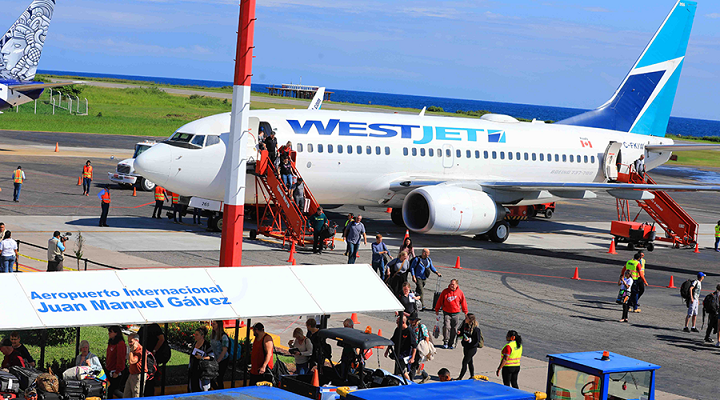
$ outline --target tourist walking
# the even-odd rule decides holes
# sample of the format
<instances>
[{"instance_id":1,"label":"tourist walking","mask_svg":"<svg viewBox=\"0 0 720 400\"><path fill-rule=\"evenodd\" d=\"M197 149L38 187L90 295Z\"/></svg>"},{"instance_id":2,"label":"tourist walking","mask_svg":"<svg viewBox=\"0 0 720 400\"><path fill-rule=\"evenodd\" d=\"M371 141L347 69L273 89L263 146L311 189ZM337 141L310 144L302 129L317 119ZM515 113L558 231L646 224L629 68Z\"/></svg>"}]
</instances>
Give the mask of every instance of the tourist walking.
<instances>
[{"instance_id":1,"label":"tourist walking","mask_svg":"<svg viewBox=\"0 0 720 400\"><path fill-rule=\"evenodd\" d=\"M496 373L498 377L502 371L503 384L506 386L511 386L518 389L518 377L520 369L520 362L523 350L522 343L522 339L516 330L511 330L507 332L506 339L508 342L501 351L502 359Z\"/></svg>"},{"instance_id":2,"label":"tourist walking","mask_svg":"<svg viewBox=\"0 0 720 400\"><path fill-rule=\"evenodd\" d=\"M439 278L443 275L438 272L434 266L430 257L430 250L426 248L422 250L421 255L412 259L409 268L412 276L412 280L416 283L415 291L421 302L421 311L425 310L425 304L422 300L424 296L424 289L426 281L429 277L431 272L436 274Z\"/></svg>"},{"instance_id":3,"label":"tourist walking","mask_svg":"<svg viewBox=\"0 0 720 400\"><path fill-rule=\"evenodd\" d=\"M358 215L354 222L349 223L347 227L346 239L349 247L348 264L354 264L358 255L361 239L366 246L367 244L367 238L365 228L362 222L362 216Z\"/></svg>"},{"instance_id":4,"label":"tourist walking","mask_svg":"<svg viewBox=\"0 0 720 400\"><path fill-rule=\"evenodd\" d=\"M126 381L124 389L123 398L135 398L140 397L141 376L147 381L147 369L146 362L142 361L143 355L143 348L139 341L139 335L134 333L129 335L129 352L127 353L129 374ZM140 373L144 371L146 373Z\"/></svg>"},{"instance_id":5,"label":"tourist walking","mask_svg":"<svg viewBox=\"0 0 720 400\"><path fill-rule=\"evenodd\" d=\"M685 319L685 326L683 330L685 332L700 332L696 327L696 323L699 306L699 297L701 292L702 282L706 275L702 272L697 272L697 279L692 281L690 289L689 296L686 300L686 302L688 309L687 315ZM692 324L692 328L688 329L688 324L691 320Z\"/></svg>"},{"instance_id":6,"label":"tourist walking","mask_svg":"<svg viewBox=\"0 0 720 400\"><path fill-rule=\"evenodd\" d=\"M202 360L214 360L214 355L211 344L206 340L207 330L205 327L200 327L193 332L194 343L191 354L189 358L188 378L188 392L200 392L209 391L211 387L211 380L205 376Z\"/></svg>"},{"instance_id":7,"label":"tourist walking","mask_svg":"<svg viewBox=\"0 0 720 400\"><path fill-rule=\"evenodd\" d=\"M430 378L424 367L424 363L431 361L436 352L430 338L429 332L426 326L420 322L421 319L416 313L408 317L410 326L417 343L417 349L414 362L410 367L410 371L411 379L413 380L420 369L421 379L421 383L426 383Z\"/></svg>"},{"instance_id":8,"label":"tourist walking","mask_svg":"<svg viewBox=\"0 0 720 400\"><path fill-rule=\"evenodd\" d=\"M210 342L216 360L218 361L219 367L218 377L212 381L212 386L213 390L224 389L224 377L231 359L229 350L231 346L230 337L224 332L224 322L221 320L214 320L212 323L212 330Z\"/></svg>"},{"instance_id":9,"label":"tourist walking","mask_svg":"<svg viewBox=\"0 0 720 400\"><path fill-rule=\"evenodd\" d=\"M712 344L713 341L710 336L713 332L717 333L719 340L720 338L720 329L718 329L720 325L718 318L718 314L720 311L720 284L717 284L715 291L707 295L703 302L704 313L708 313L708 325L704 341ZM717 341L716 346L720 347L720 340Z\"/></svg>"},{"instance_id":10,"label":"tourist walking","mask_svg":"<svg viewBox=\"0 0 720 400\"><path fill-rule=\"evenodd\" d=\"M484 345L484 340L476 318L474 314L468 313L465 319L461 325L457 333L460 338L463 349L463 356L461 370L457 380L462 380L467 370L469 369L471 379L475 374L475 370L473 360L478 348L482 348Z\"/></svg>"},{"instance_id":11,"label":"tourist walking","mask_svg":"<svg viewBox=\"0 0 720 400\"><path fill-rule=\"evenodd\" d=\"M372 256L372 261L371 261L373 270L378 274L381 280L384 280L385 276L386 261L386 257L388 257L389 251L383 240L382 234L377 234L375 242L371 244Z\"/></svg>"},{"instance_id":12,"label":"tourist walking","mask_svg":"<svg viewBox=\"0 0 720 400\"><path fill-rule=\"evenodd\" d=\"M412 239L408 237L404 239L403 243L400 247L399 252L405 251L407 254L409 259L411 259L415 258L415 255L412 240Z\"/></svg>"},{"instance_id":13,"label":"tourist walking","mask_svg":"<svg viewBox=\"0 0 720 400\"><path fill-rule=\"evenodd\" d=\"M116 325L108 327L108 343L106 351L105 369L109 383L109 387L107 393L109 399L116 397L122 397L122 390L125 384L124 379L127 379L126 359L127 353L127 348L123 337L122 328Z\"/></svg>"},{"instance_id":14,"label":"tourist walking","mask_svg":"<svg viewBox=\"0 0 720 400\"><path fill-rule=\"evenodd\" d=\"M18 261L19 256L17 243L11 236L11 231L5 231L4 236L0 237L0 272L6 273L10 273L14 272L14 268Z\"/></svg>"},{"instance_id":15,"label":"tourist walking","mask_svg":"<svg viewBox=\"0 0 720 400\"><path fill-rule=\"evenodd\" d=\"M270 375L274 365L273 360L273 356L274 346L272 337L264 331L264 325L260 323L256 323L253 327L253 333L255 338L252 346L251 359L250 378L249 380L250 386L255 386L259 382L267 380L264 376Z\"/></svg>"},{"instance_id":16,"label":"tourist walking","mask_svg":"<svg viewBox=\"0 0 720 400\"><path fill-rule=\"evenodd\" d=\"M403 283L407 283L407 277L409 269L409 262L407 253L403 251L399 254L398 258L391 260L386 269L387 283L391 290L396 296L401 296Z\"/></svg>"},{"instance_id":17,"label":"tourist walking","mask_svg":"<svg viewBox=\"0 0 720 400\"><path fill-rule=\"evenodd\" d=\"M460 313L467 314L468 310L466 300L463 292L459 287L458 280L453 278L447 288L442 291L435 306L436 316L442 309L444 318L443 329L443 343L442 348L447 349L453 349L455 342L461 315Z\"/></svg>"}]
</instances>

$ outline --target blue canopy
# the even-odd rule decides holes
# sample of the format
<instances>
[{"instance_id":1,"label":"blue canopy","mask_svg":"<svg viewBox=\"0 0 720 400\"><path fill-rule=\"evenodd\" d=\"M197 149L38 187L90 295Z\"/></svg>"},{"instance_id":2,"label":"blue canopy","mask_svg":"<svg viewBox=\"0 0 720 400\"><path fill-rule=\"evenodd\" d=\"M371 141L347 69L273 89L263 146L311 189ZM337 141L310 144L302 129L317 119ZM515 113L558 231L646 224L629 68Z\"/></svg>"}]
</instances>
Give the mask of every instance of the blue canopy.
<instances>
[{"instance_id":1,"label":"blue canopy","mask_svg":"<svg viewBox=\"0 0 720 400\"><path fill-rule=\"evenodd\" d=\"M595 370L597 376L598 375L620 372L647 371L660 369L660 366L628 357L614 353L609 353L609 360L603 361L602 358L603 351L594 351L590 352L569 353L561 354L551 354L546 357L550 357L550 363L557 363L571 367L583 367ZM556 359L561 362L555 362Z\"/></svg>"},{"instance_id":2,"label":"blue canopy","mask_svg":"<svg viewBox=\"0 0 720 400\"><path fill-rule=\"evenodd\" d=\"M535 400L535 395L530 393L492 382L469 380L442 382L415 385L389 387L360 390L351 393L347 396L347 400L407 400L430 399L455 400Z\"/></svg>"},{"instance_id":3,"label":"blue canopy","mask_svg":"<svg viewBox=\"0 0 720 400\"><path fill-rule=\"evenodd\" d=\"M251 387L246 387L205 392L191 393L186 393L174 395L156 396L152 397L153 400L189 399L208 400L307 400L307 398L279 389L271 387L266 387L255 386Z\"/></svg>"}]
</instances>

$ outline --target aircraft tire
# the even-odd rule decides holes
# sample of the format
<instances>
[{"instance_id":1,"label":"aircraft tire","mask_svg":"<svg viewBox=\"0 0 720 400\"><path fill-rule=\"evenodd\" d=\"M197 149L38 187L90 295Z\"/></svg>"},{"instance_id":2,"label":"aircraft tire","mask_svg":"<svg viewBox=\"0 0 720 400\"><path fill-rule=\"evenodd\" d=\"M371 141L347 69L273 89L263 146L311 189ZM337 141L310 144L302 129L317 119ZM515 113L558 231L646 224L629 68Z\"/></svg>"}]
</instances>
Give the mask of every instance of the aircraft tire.
<instances>
[{"instance_id":1,"label":"aircraft tire","mask_svg":"<svg viewBox=\"0 0 720 400\"><path fill-rule=\"evenodd\" d=\"M391 218L393 223L398 226L405 228L406 226L403 219L402 212L402 208L393 208L391 214Z\"/></svg>"},{"instance_id":2,"label":"aircraft tire","mask_svg":"<svg viewBox=\"0 0 720 400\"><path fill-rule=\"evenodd\" d=\"M257 230L253 229L251 229L249 233L249 238L252 240L256 240L257 238Z\"/></svg>"},{"instance_id":3,"label":"aircraft tire","mask_svg":"<svg viewBox=\"0 0 720 400\"><path fill-rule=\"evenodd\" d=\"M492 229L488 233L490 240L496 243L501 243L506 241L509 236L510 226L505 220L496 222Z\"/></svg>"},{"instance_id":4,"label":"aircraft tire","mask_svg":"<svg viewBox=\"0 0 720 400\"><path fill-rule=\"evenodd\" d=\"M551 219L554 213L552 209L546 209L544 212L544 214L545 218L550 219Z\"/></svg>"},{"instance_id":5,"label":"aircraft tire","mask_svg":"<svg viewBox=\"0 0 720 400\"><path fill-rule=\"evenodd\" d=\"M148 192L153 191L156 185L152 182L144 178L139 178L139 180L137 184L138 188L142 191L144 191Z\"/></svg>"}]
</instances>

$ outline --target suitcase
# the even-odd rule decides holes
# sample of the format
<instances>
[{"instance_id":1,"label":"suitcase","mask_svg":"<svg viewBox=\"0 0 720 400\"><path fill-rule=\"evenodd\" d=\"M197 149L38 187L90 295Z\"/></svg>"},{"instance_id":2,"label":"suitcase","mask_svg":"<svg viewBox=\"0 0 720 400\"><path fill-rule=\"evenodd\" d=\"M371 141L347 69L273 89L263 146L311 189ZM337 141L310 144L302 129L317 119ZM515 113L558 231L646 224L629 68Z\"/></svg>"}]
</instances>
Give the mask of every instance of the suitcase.
<instances>
[{"instance_id":1,"label":"suitcase","mask_svg":"<svg viewBox=\"0 0 720 400\"><path fill-rule=\"evenodd\" d=\"M84 400L86 396L85 394L86 388L82 381L72 380L60 380L60 394L64 400Z\"/></svg>"},{"instance_id":2,"label":"suitcase","mask_svg":"<svg viewBox=\"0 0 720 400\"><path fill-rule=\"evenodd\" d=\"M440 288L440 277L438 276L436 285L436 289L433 295L432 311L433 310L435 310L438 300L439 299L442 292L439 288Z\"/></svg>"},{"instance_id":3,"label":"suitcase","mask_svg":"<svg viewBox=\"0 0 720 400\"><path fill-rule=\"evenodd\" d=\"M108 383L103 380L90 378L79 381L84 385L85 391L85 397L89 398L92 397L96 397L105 398L107 394L107 389Z\"/></svg>"},{"instance_id":4,"label":"suitcase","mask_svg":"<svg viewBox=\"0 0 720 400\"><path fill-rule=\"evenodd\" d=\"M20 382L18 378L12 374L8 372L2 371L0 369L0 392L5 393L20 393Z\"/></svg>"},{"instance_id":5,"label":"suitcase","mask_svg":"<svg viewBox=\"0 0 720 400\"><path fill-rule=\"evenodd\" d=\"M53 393L43 392L38 391L37 394L37 399L40 400L64 400L63 396L57 393Z\"/></svg>"},{"instance_id":6,"label":"suitcase","mask_svg":"<svg viewBox=\"0 0 720 400\"><path fill-rule=\"evenodd\" d=\"M9 369L10 373L17 377L20 383L20 389L25 390L34 383L36 379L42 372L34 368L30 367L25 367L11 366Z\"/></svg>"}]
</instances>

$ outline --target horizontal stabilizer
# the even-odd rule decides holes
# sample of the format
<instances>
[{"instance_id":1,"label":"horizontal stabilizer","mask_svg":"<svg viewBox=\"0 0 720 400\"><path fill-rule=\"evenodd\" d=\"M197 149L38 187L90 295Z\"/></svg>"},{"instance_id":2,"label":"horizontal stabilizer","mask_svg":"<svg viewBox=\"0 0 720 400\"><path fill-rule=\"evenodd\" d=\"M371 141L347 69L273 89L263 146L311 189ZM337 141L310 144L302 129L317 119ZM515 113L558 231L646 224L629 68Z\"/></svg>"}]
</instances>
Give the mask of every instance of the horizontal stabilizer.
<instances>
[{"instance_id":1,"label":"horizontal stabilizer","mask_svg":"<svg viewBox=\"0 0 720 400\"><path fill-rule=\"evenodd\" d=\"M675 144L671 145L646 145L645 150L649 152L680 151L710 150L720 150L720 144Z\"/></svg>"}]
</instances>

